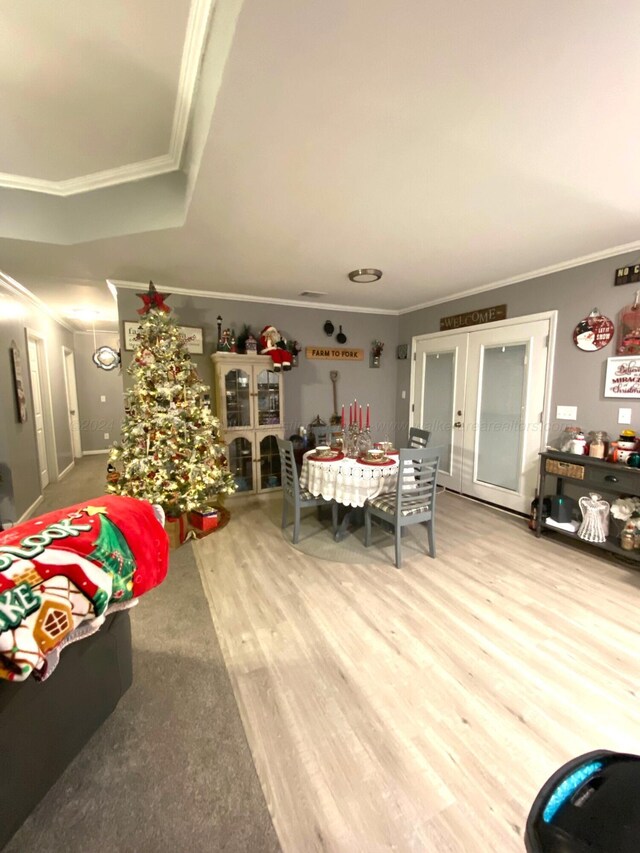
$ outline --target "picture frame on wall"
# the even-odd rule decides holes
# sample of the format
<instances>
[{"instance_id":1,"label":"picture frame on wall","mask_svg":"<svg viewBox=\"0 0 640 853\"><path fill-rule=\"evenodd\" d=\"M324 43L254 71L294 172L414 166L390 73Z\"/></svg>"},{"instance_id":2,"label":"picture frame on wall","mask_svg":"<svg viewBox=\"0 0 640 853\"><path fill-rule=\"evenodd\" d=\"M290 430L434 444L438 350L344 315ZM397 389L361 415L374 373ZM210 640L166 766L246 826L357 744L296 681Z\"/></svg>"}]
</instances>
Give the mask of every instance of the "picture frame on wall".
<instances>
[{"instance_id":1,"label":"picture frame on wall","mask_svg":"<svg viewBox=\"0 0 640 853\"><path fill-rule=\"evenodd\" d=\"M623 356L621 357L612 357L607 359L604 394L605 397L624 398L633 398L640 399L640 356Z\"/></svg>"},{"instance_id":2,"label":"picture frame on wall","mask_svg":"<svg viewBox=\"0 0 640 853\"><path fill-rule=\"evenodd\" d=\"M202 355L204 352L204 346L203 329L198 327L177 326L178 328L185 336L188 350L190 354ZM124 321L124 349L127 351L134 351L137 345L138 331L141 325L137 322L132 322Z\"/></svg>"},{"instance_id":3,"label":"picture frame on wall","mask_svg":"<svg viewBox=\"0 0 640 853\"><path fill-rule=\"evenodd\" d=\"M21 354L16 342L12 340L10 345L12 368L16 398L18 419L21 424L27 422L27 415L26 394L23 380Z\"/></svg>"}]
</instances>

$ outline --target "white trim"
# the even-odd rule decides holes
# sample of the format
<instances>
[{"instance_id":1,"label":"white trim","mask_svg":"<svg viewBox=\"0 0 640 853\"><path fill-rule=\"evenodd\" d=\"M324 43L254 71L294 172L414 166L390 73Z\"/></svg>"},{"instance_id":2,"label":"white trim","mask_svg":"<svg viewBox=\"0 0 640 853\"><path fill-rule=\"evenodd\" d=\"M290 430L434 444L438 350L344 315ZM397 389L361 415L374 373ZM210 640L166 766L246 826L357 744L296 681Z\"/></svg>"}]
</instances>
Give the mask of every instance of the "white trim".
<instances>
[{"instance_id":1,"label":"white trim","mask_svg":"<svg viewBox=\"0 0 640 853\"><path fill-rule=\"evenodd\" d=\"M16 525L21 523L30 517L31 515L44 499L44 496L41 494L32 504L20 517L15 523Z\"/></svg>"},{"instance_id":2,"label":"white trim","mask_svg":"<svg viewBox=\"0 0 640 853\"><path fill-rule=\"evenodd\" d=\"M49 362L46 344L46 338L39 332L26 326L27 344L30 338L35 339L38 356L42 355L44 374L44 390L46 399L42 400L45 426L45 447L47 447L47 434L52 447L47 449L47 468L50 473L49 483L54 482L58 478L57 443L55 429L55 421L53 409L53 399L51 388ZM41 384L43 379L39 364L39 373ZM51 454L54 459L49 459Z\"/></svg>"},{"instance_id":3,"label":"white trim","mask_svg":"<svg viewBox=\"0 0 640 853\"><path fill-rule=\"evenodd\" d=\"M110 453L111 448L105 448L107 449L93 450L82 450L82 456L91 455L97 455L106 454Z\"/></svg>"},{"instance_id":4,"label":"white trim","mask_svg":"<svg viewBox=\"0 0 640 853\"><path fill-rule=\"evenodd\" d=\"M60 181L47 180L0 172L0 186L15 189L49 194L54 196L65 197L123 183L141 180L175 171L180 168L195 98L203 52L205 48L211 14L217 0L192 0L187 23L173 117L171 134L168 153L152 158Z\"/></svg>"},{"instance_id":5,"label":"white trim","mask_svg":"<svg viewBox=\"0 0 640 853\"><path fill-rule=\"evenodd\" d=\"M299 300L293 300L234 293L230 293L198 290L190 288L171 287L171 294L200 297L213 299L268 304L274 304L293 307L301 307L319 310L333 310L347 312L394 316L398 316L400 312L396 310L357 306L343 305L328 303L315 303ZM148 291L148 283L125 281L110 279L106 280L118 288Z\"/></svg>"},{"instance_id":6,"label":"white trim","mask_svg":"<svg viewBox=\"0 0 640 853\"><path fill-rule=\"evenodd\" d=\"M416 342L463 333L495 328L503 328L510 325L519 325L522 323L534 322L540 320L553 320L555 334L555 322L557 322L557 310L555 310L532 314L518 316L501 320L453 329L421 334L412 337L412 354L415 350Z\"/></svg>"},{"instance_id":7,"label":"white trim","mask_svg":"<svg viewBox=\"0 0 640 853\"><path fill-rule=\"evenodd\" d=\"M71 472L75 465L75 460L74 460L58 475L57 480L58 482L64 478L67 474Z\"/></svg>"},{"instance_id":8,"label":"white trim","mask_svg":"<svg viewBox=\"0 0 640 853\"><path fill-rule=\"evenodd\" d=\"M466 290L458 292L404 309L400 309L397 313L401 315L405 314L472 295L508 286L569 269L579 266L588 264L626 253L640 251L640 241L635 241L631 243L613 247L535 270Z\"/></svg>"},{"instance_id":9,"label":"white trim","mask_svg":"<svg viewBox=\"0 0 640 853\"><path fill-rule=\"evenodd\" d=\"M67 419L71 444L72 458L74 459L82 457L82 438L80 426L79 409L79 405L77 389L77 377L75 373L75 355L74 350L62 344L62 362L67 410ZM68 379L67 360L67 356L71 356L73 362L74 382L76 392L74 401L70 399L70 391ZM72 404L74 406L78 420L77 448L72 422L71 409ZM80 452L76 454L78 448Z\"/></svg>"},{"instance_id":10,"label":"white trim","mask_svg":"<svg viewBox=\"0 0 640 853\"><path fill-rule=\"evenodd\" d=\"M200 290L192 288L171 287L171 292L181 295L218 299L310 308L318 310L331 310L392 316L400 316L469 296L497 289L533 279L630 252L640 250L640 240L577 258L463 291L456 292L443 297L402 309L384 309L367 306L342 305L333 303L315 302L291 299L281 299L254 295ZM107 284L124 289L148 289L147 283L111 279L107 279Z\"/></svg>"},{"instance_id":11,"label":"white trim","mask_svg":"<svg viewBox=\"0 0 640 853\"><path fill-rule=\"evenodd\" d=\"M75 329L64 321L60 315L59 315L44 302L24 286L10 276L0 270L0 286L9 292L14 296L20 298L29 302L41 311L45 313L52 319L64 328L73 333Z\"/></svg>"}]
</instances>

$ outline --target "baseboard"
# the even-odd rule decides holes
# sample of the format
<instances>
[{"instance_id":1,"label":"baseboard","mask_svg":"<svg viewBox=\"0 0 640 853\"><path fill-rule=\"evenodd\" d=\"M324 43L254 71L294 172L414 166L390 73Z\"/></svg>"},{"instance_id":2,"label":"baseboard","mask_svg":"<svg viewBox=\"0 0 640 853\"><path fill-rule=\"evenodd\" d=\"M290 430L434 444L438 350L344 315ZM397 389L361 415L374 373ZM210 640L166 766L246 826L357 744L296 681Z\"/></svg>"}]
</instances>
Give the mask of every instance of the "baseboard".
<instances>
[{"instance_id":1,"label":"baseboard","mask_svg":"<svg viewBox=\"0 0 640 853\"><path fill-rule=\"evenodd\" d=\"M75 463L74 459L63 471L58 474L57 478L57 482L61 481L74 467Z\"/></svg>"},{"instance_id":2,"label":"baseboard","mask_svg":"<svg viewBox=\"0 0 640 853\"><path fill-rule=\"evenodd\" d=\"M34 511L40 504L44 500L44 496L40 495L33 503L20 517L16 522L17 525L28 519Z\"/></svg>"},{"instance_id":3,"label":"baseboard","mask_svg":"<svg viewBox=\"0 0 640 853\"><path fill-rule=\"evenodd\" d=\"M93 450L86 450L82 452L83 457L84 456L89 455L98 455L107 454L110 452L110 448L105 448L107 449Z\"/></svg>"}]
</instances>

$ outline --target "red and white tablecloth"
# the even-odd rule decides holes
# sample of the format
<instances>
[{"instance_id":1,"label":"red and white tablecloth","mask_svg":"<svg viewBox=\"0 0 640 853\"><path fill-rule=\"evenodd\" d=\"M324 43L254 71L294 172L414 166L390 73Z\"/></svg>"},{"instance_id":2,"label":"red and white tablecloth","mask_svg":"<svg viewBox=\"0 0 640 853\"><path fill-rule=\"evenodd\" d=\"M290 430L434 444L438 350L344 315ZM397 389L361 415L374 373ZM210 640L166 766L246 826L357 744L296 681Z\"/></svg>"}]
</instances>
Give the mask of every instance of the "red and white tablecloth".
<instances>
[{"instance_id":1,"label":"red and white tablecloth","mask_svg":"<svg viewBox=\"0 0 640 853\"><path fill-rule=\"evenodd\" d=\"M367 500L396 488L398 471L398 457L392 457L395 464L382 466L359 463L356 459L346 458L336 461L315 461L309 458L315 451L310 451L304 456L300 480L300 485L316 496L321 496L328 500L334 499L342 505L354 507L363 507Z\"/></svg>"}]
</instances>

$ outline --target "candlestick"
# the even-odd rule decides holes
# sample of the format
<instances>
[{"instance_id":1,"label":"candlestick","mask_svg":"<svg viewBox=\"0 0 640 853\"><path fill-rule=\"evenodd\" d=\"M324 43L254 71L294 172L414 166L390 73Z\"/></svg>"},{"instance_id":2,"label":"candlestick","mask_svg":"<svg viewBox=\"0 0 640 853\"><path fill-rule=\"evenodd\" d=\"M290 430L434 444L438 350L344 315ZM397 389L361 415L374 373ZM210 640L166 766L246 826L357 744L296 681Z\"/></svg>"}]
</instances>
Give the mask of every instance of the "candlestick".
<instances>
[{"instance_id":1,"label":"candlestick","mask_svg":"<svg viewBox=\"0 0 640 853\"><path fill-rule=\"evenodd\" d=\"M361 432L362 430L362 406L360 406L359 409L359 428Z\"/></svg>"},{"instance_id":2,"label":"candlestick","mask_svg":"<svg viewBox=\"0 0 640 853\"><path fill-rule=\"evenodd\" d=\"M366 409L366 427L368 431L370 427L370 409L369 404L367 404Z\"/></svg>"}]
</instances>

